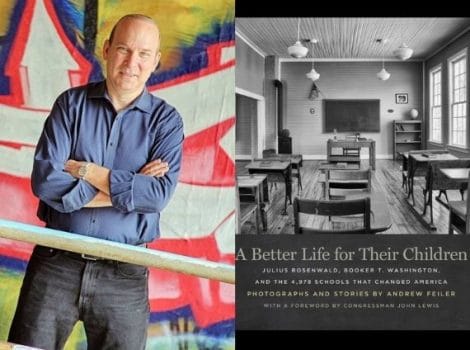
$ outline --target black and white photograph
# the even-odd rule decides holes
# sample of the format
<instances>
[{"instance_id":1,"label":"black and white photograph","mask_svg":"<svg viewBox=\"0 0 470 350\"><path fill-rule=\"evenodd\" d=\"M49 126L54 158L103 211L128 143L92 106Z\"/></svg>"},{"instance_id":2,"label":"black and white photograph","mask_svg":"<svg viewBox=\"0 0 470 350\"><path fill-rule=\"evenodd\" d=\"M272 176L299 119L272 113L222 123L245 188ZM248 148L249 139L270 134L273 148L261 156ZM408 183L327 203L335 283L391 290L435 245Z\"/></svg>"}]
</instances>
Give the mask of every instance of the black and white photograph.
<instances>
[{"instance_id":1,"label":"black and white photograph","mask_svg":"<svg viewBox=\"0 0 470 350\"><path fill-rule=\"evenodd\" d=\"M399 94L395 94L396 103L399 104L407 104L408 102L408 94L406 93L397 93Z\"/></svg>"},{"instance_id":2,"label":"black and white photograph","mask_svg":"<svg viewBox=\"0 0 470 350\"><path fill-rule=\"evenodd\" d=\"M249 18L238 17L236 21L236 174L238 223L236 237L236 330L454 330L469 329L470 319L468 270L470 221L468 188L470 168L469 142L467 49L470 45L470 18L389 18L317 17Z\"/></svg>"},{"instance_id":3,"label":"black and white photograph","mask_svg":"<svg viewBox=\"0 0 470 350\"><path fill-rule=\"evenodd\" d=\"M335 18L284 17L280 18L236 18L236 163L240 216L238 234L299 234L303 232L327 232L393 234L406 232L414 234L445 234L465 231L465 217L458 208L464 202L470 164L467 110L467 58L470 18ZM309 215L332 210L336 215ZM425 33L438 32L438 36Z\"/></svg>"}]
</instances>

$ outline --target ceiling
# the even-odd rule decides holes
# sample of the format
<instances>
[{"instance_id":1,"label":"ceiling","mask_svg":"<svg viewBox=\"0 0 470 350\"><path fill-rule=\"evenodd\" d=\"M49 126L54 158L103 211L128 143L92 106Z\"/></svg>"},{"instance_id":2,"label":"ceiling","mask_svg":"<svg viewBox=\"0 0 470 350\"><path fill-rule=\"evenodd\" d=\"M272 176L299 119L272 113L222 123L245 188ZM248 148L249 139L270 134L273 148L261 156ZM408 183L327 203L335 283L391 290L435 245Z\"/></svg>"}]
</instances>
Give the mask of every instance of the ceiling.
<instances>
[{"instance_id":1,"label":"ceiling","mask_svg":"<svg viewBox=\"0 0 470 350\"><path fill-rule=\"evenodd\" d=\"M470 17L453 18L433 17L414 18L410 17L394 18L355 18L351 17L337 18L330 17L322 18L312 18L302 17L300 24L300 39L317 39L318 43L313 46L313 58L318 59L361 60L382 60L382 52L386 61L396 59L392 53L404 42L414 50L411 60L424 60L433 54L451 40L470 28ZM256 47L265 55L274 55L283 58L291 58L287 52L287 47L293 45L297 39L298 18L259 18L236 18L236 31L238 35ZM312 44L303 42L310 49L307 58L312 58ZM385 44L376 43L376 39L389 39Z\"/></svg>"}]
</instances>

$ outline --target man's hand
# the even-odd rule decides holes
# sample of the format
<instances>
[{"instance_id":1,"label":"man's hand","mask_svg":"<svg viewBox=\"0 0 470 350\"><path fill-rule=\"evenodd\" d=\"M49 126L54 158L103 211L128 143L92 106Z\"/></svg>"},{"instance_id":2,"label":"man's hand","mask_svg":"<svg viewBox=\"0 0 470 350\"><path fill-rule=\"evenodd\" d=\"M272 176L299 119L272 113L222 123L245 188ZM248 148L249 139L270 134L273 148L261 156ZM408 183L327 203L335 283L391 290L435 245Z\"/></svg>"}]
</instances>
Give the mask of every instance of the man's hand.
<instances>
[{"instance_id":1,"label":"man's hand","mask_svg":"<svg viewBox=\"0 0 470 350\"><path fill-rule=\"evenodd\" d=\"M82 165L88 164L85 180L97 189L109 195L110 191L109 182L109 175L110 171L109 169L90 162L78 161L71 159L66 161L64 168L65 171L75 178L80 179L79 170Z\"/></svg>"},{"instance_id":2,"label":"man's hand","mask_svg":"<svg viewBox=\"0 0 470 350\"><path fill-rule=\"evenodd\" d=\"M168 162L164 162L159 159L150 162L145 165L144 166L139 172L141 174L155 177L161 177L165 175L169 170Z\"/></svg>"},{"instance_id":3,"label":"man's hand","mask_svg":"<svg viewBox=\"0 0 470 350\"><path fill-rule=\"evenodd\" d=\"M159 159L156 160L152 161L143 166L139 173L144 175L156 177L161 177L165 175L169 170L168 162L164 162ZM80 167L88 162L81 161L77 161L69 158L65 164L64 169L68 173L75 178L80 179L79 171ZM92 171L103 167L96 166L96 164L90 163L90 172L95 172ZM107 193L107 191L104 192Z\"/></svg>"},{"instance_id":4,"label":"man's hand","mask_svg":"<svg viewBox=\"0 0 470 350\"><path fill-rule=\"evenodd\" d=\"M88 208L108 207L112 207L112 203L109 195L108 195L103 192L99 191L95 197L89 202L84 206Z\"/></svg>"},{"instance_id":5,"label":"man's hand","mask_svg":"<svg viewBox=\"0 0 470 350\"><path fill-rule=\"evenodd\" d=\"M78 173L79 170L81 166L86 164L87 162L78 161L70 159L65 163L64 170L67 172L75 178L79 179L80 177Z\"/></svg>"}]
</instances>

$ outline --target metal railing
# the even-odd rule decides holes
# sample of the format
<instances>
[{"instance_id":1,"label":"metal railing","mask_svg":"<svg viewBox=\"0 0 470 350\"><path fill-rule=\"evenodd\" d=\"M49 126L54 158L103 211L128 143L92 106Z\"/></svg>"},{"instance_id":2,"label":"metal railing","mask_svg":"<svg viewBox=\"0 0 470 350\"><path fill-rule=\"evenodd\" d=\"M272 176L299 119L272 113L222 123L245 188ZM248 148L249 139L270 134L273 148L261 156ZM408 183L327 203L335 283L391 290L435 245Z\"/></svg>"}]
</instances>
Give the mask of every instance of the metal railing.
<instances>
[{"instance_id":1,"label":"metal railing","mask_svg":"<svg viewBox=\"0 0 470 350\"><path fill-rule=\"evenodd\" d=\"M134 246L86 236L57 230L0 219L0 237L27 242L78 253L83 253L103 258L163 269L220 281L232 284L235 284L235 267L232 265L213 262L177 254Z\"/></svg>"}]
</instances>

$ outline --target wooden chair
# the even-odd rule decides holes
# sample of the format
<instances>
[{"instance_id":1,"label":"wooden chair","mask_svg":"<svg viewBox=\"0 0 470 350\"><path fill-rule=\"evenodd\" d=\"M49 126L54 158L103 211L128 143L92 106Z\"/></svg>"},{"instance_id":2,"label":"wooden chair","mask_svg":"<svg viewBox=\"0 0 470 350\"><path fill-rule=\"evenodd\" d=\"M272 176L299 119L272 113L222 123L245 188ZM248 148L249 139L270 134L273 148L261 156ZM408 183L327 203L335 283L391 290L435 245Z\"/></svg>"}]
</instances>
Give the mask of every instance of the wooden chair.
<instances>
[{"instance_id":1,"label":"wooden chair","mask_svg":"<svg viewBox=\"0 0 470 350\"><path fill-rule=\"evenodd\" d=\"M354 162L360 162L360 152L361 148L359 147L346 147L342 149L343 153L344 156L355 157L358 159ZM357 137L355 136L347 135L346 138L346 140L355 141L357 140Z\"/></svg>"},{"instance_id":2,"label":"wooden chair","mask_svg":"<svg viewBox=\"0 0 470 350\"><path fill-rule=\"evenodd\" d=\"M291 174L292 178L296 178L297 180L297 186L298 194L300 195L302 189L302 185L301 172L300 168L302 165L302 155L296 155L294 156L300 157L300 163L291 163ZM285 155L279 154L278 156L282 159L287 160L291 160L291 157L295 155Z\"/></svg>"},{"instance_id":3,"label":"wooden chair","mask_svg":"<svg viewBox=\"0 0 470 350\"><path fill-rule=\"evenodd\" d=\"M401 168L402 174L402 188L404 188L406 193L408 192L408 162L409 152L403 152L399 154L402 156L402 164Z\"/></svg>"},{"instance_id":4,"label":"wooden chair","mask_svg":"<svg viewBox=\"0 0 470 350\"><path fill-rule=\"evenodd\" d=\"M271 174L269 174L268 177L268 181L270 184L270 190L275 189L277 189L277 182L281 181L279 176ZM268 158L272 158L276 156L277 154L275 149L264 149L262 152L262 158L264 159Z\"/></svg>"},{"instance_id":5,"label":"wooden chair","mask_svg":"<svg viewBox=\"0 0 470 350\"><path fill-rule=\"evenodd\" d=\"M371 181L372 173L370 168L366 169L360 170L330 170L326 173L325 192L325 199L338 200L348 199L348 195L354 195L371 193ZM357 222L362 219L362 215L352 215L348 216L335 216L329 218L333 226L340 224Z\"/></svg>"},{"instance_id":6,"label":"wooden chair","mask_svg":"<svg viewBox=\"0 0 470 350\"><path fill-rule=\"evenodd\" d=\"M445 205L441 199L441 195L444 194L447 202L448 202L447 190L459 190L463 201L464 192L467 188L467 183L457 182L450 179L441 172L440 169L447 168L470 168L470 158L460 158L462 159L435 161L429 164L426 176L426 182L423 191L424 201L423 199L424 206L422 215L426 215L428 205L430 209L430 223L433 224L433 218L432 191L439 190L439 194L435 199Z\"/></svg>"},{"instance_id":7,"label":"wooden chair","mask_svg":"<svg viewBox=\"0 0 470 350\"><path fill-rule=\"evenodd\" d=\"M287 160L291 160L291 157L294 156L300 157L301 161L297 167L296 163L292 163L291 174L292 178L297 178L297 182L298 194L300 195L302 188L301 172L300 169L302 162L302 155L282 154L277 154L274 149L267 149L263 151L263 159L271 159L282 160L286 161ZM270 177L271 181L273 181L275 188L278 188L275 181L279 181L280 177Z\"/></svg>"},{"instance_id":8,"label":"wooden chair","mask_svg":"<svg viewBox=\"0 0 470 350\"><path fill-rule=\"evenodd\" d=\"M370 198L366 196L366 198L354 200L315 200L295 198L293 207L294 211L294 232L297 234L309 233L307 234L330 233L352 233L356 234L371 233L370 222ZM363 227L361 228L348 230L327 230L314 228L310 227L300 226L300 214L318 215L325 216L341 216L363 214Z\"/></svg>"},{"instance_id":9,"label":"wooden chair","mask_svg":"<svg viewBox=\"0 0 470 350\"><path fill-rule=\"evenodd\" d=\"M409 190L409 177L408 173L409 163L409 155L412 154L428 153L429 154L444 154L451 153L447 150L437 149L424 149L420 150L414 150L403 153L402 174L402 187L405 187L405 190L408 194ZM427 168L419 168L415 170L414 177L425 177L427 172Z\"/></svg>"},{"instance_id":10,"label":"wooden chair","mask_svg":"<svg viewBox=\"0 0 470 350\"><path fill-rule=\"evenodd\" d=\"M348 156L356 156L360 157L360 148L343 148L343 155Z\"/></svg>"},{"instance_id":11,"label":"wooden chair","mask_svg":"<svg viewBox=\"0 0 470 350\"><path fill-rule=\"evenodd\" d=\"M349 194L361 192L371 192L371 178L372 174L370 168L363 170L327 170L325 173L324 198L327 199L344 199Z\"/></svg>"},{"instance_id":12,"label":"wooden chair","mask_svg":"<svg viewBox=\"0 0 470 350\"><path fill-rule=\"evenodd\" d=\"M238 187L237 185L235 189L236 193L235 197L236 199L236 217L237 234L240 234L242 225L254 214L254 218L256 229L257 234L259 234L258 206L255 202L240 202L240 196Z\"/></svg>"},{"instance_id":13,"label":"wooden chair","mask_svg":"<svg viewBox=\"0 0 470 350\"><path fill-rule=\"evenodd\" d=\"M448 202L449 210L449 234L453 234L455 230L462 234L470 234L470 196L467 190L467 199L460 201L452 201ZM470 174L467 182L467 186L470 185Z\"/></svg>"},{"instance_id":14,"label":"wooden chair","mask_svg":"<svg viewBox=\"0 0 470 350\"><path fill-rule=\"evenodd\" d=\"M354 161L348 160L348 162L355 163L360 163L360 148L343 148L343 155L347 157L349 158L347 159L351 159L351 157L355 157Z\"/></svg>"},{"instance_id":15,"label":"wooden chair","mask_svg":"<svg viewBox=\"0 0 470 350\"><path fill-rule=\"evenodd\" d=\"M293 178L297 178L297 182L298 194L300 195L302 188L301 170L300 168L302 164L302 155L300 155L300 158L301 160L298 166L293 166L292 169L292 176Z\"/></svg>"}]
</instances>

